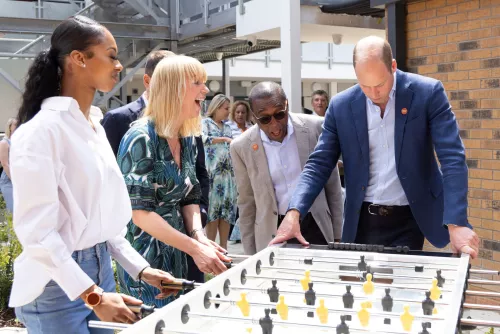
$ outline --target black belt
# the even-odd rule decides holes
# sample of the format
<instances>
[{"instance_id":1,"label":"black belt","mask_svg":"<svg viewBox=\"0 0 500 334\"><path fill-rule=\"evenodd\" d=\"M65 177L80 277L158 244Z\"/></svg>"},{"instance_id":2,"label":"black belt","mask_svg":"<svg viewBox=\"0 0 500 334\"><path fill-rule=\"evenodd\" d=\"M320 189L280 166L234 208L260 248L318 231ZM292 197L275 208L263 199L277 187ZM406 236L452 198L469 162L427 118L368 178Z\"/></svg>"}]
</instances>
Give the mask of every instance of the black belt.
<instances>
[{"instance_id":1,"label":"black belt","mask_svg":"<svg viewBox=\"0 0 500 334\"><path fill-rule=\"evenodd\" d=\"M375 204L368 202L363 202L362 209L363 211L367 211L370 215L385 216L405 216L412 215L411 209L409 205L403 206L391 206Z\"/></svg>"}]
</instances>

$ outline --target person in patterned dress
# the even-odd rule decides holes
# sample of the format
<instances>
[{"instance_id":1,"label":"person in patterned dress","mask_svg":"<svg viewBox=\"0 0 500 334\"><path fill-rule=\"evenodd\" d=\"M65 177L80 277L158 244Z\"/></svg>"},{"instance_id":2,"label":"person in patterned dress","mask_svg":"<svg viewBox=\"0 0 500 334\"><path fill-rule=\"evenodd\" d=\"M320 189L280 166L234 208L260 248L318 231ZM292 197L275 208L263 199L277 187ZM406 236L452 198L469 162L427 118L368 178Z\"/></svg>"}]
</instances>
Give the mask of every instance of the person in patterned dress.
<instances>
[{"instance_id":1,"label":"person in patterned dress","mask_svg":"<svg viewBox=\"0 0 500 334\"><path fill-rule=\"evenodd\" d=\"M128 225L126 237L132 245L153 267L169 272L177 278L186 278L187 272L186 253L192 256L201 272L219 274L227 269L222 261L228 262L232 260L224 255L224 249L207 239L202 228L199 205L201 193L195 170L197 148L194 136L200 134L200 106L208 91L205 85L206 73L200 62L193 58L184 56L167 57L159 63L153 75L149 95L149 102L142 118L135 122L122 139L118 152L118 163L125 179L133 210L132 220ZM119 266L118 277L121 291L141 299L147 304L153 304L159 307L165 306L173 300L175 296L161 300L154 299L159 292L154 288L135 281Z\"/></svg>"},{"instance_id":2,"label":"person in patterned dress","mask_svg":"<svg viewBox=\"0 0 500 334\"><path fill-rule=\"evenodd\" d=\"M209 202L208 223L206 227L208 238L213 241L219 232L220 245L223 249L227 248L227 242L229 235L230 225L234 225L236 220L236 210L237 192L234 174L231 161L229 146L232 140L232 131L229 125L225 122L229 117L230 100L225 95L221 94L213 98L208 108L207 116L202 122L202 136L204 143L206 162L206 166L209 176L210 191Z\"/></svg>"}]
</instances>

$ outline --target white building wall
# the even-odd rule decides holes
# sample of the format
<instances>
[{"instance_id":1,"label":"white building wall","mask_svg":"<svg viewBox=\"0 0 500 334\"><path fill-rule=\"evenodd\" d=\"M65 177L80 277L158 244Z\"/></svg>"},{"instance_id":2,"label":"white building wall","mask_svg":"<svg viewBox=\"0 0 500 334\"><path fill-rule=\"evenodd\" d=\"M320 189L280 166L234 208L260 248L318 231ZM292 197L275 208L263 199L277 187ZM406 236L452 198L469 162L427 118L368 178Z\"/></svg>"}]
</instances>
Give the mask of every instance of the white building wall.
<instances>
[{"instance_id":1,"label":"white building wall","mask_svg":"<svg viewBox=\"0 0 500 334\"><path fill-rule=\"evenodd\" d=\"M304 43L302 47L302 94L304 107L311 109L310 99L314 83L329 93L335 86L337 92L344 90L356 83L356 79L352 65L352 53L353 45L331 45L327 43ZM240 98L248 96L252 86L261 81L268 80L281 82L281 49L267 51L238 57L231 61L229 73L231 80L231 96ZM0 133L8 118L16 115L22 94L0 76L0 101L2 101L0 109ZM31 60L13 59L0 59L0 67L8 73L18 82L20 86L24 88L24 79L31 63ZM127 94L133 100L137 99L143 92L144 88L142 80L143 70L140 70L126 85ZM204 63L209 80L217 80L222 88L222 62ZM328 50L330 46L332 50L330 64L328 59L329 55ZM113 101L111 107L118 107L117 103ZM246 83L250 87L243 87Z\"/></svg>"},{"instance_id":2,"label":"white building wall","mask_svg":"<svg viewBox=\"0 0 500 334\"><path fill-rule=\"evenodd\" d=\"M0 132L4 132L4 127L8 119L16 115L20 106L21 98L21 93L2 77L0 75ZM5 71L15 80L16 80L20 87L24 87L24 80L28 69L31 63L31 60L22 60L0 59L0 67Z\"/></svg>"}]
</instances>

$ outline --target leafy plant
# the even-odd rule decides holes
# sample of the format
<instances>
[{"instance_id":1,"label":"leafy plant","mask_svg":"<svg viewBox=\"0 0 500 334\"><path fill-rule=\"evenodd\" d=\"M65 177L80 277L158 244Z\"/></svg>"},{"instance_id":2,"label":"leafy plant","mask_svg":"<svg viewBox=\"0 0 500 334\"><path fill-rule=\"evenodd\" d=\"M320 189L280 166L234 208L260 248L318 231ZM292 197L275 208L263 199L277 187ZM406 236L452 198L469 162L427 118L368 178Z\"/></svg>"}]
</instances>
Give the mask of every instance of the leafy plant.
<instances>
[{"instance_id":1,"label":"leafy plant","mask_svg":"<svg viewBox=\"0 0 500 334\"><path fill-rule=\"evenodd\" d=\"M5 310L8 306L8 302L12 285L13 277L13 269L14 261L18 255L22 252L22 247L15 234L13 226L12 214L6 210L3 196L0 201L0 279L0 310Z\"/></svg>"}]
</instances>

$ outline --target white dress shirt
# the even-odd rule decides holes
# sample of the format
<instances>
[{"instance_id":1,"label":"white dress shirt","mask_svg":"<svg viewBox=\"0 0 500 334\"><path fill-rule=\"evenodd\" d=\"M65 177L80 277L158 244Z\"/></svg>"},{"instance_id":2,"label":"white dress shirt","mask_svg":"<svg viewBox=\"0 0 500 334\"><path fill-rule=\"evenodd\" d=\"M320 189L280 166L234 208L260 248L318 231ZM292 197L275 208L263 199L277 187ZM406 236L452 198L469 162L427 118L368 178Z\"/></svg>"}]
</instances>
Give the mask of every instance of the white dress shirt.
<instances>
[{"instance_id":1,"label":"white dress shirt","mask_svg":"<svg viewBox=\"0 0 500 334\"><path fill-rule=\"evenodd\" d=\"M365 202L370 202L383 205L395 205L397 206L408 205L408 201L397 174L395 156L395 143L394 139L395 123L395 102L396 80L396 74L394 74L394 82L384 114L383 118L380 117L381 109L368 98L366 98L367 121L368 127L370 168L369 169L369 180L365 195Z\"/></svg>"},{"instance_id":2,"label":"white dress shirt","mask_svg":"<svg viewBox=\"0 0 500 334\"><path fill-rule=\"evenodd\" d=\"M282 143L270 140L264 132L260 130L261 137L267 158L269 172L273 183L278 209L280 215L285 215L287 211L289 203L299 178L301 171L301 165L293 125L289 116L287 127L287 134Z\"/></svg>"},{"instance_id":3,"label":"white dress shirt","mask_svg":"<svg viewBox=\"0 0 500 334\"><path fill-rule=\"evenodd\" d=\"M14 229L23 247L23 252L14 262L14 280L10 300L10 307L21 306L31 302L42 293L46 284L52 279L61 287L71 300L75 299L94 283L72 258L72 252L92 247L98 243L106 242L111 255L134 277L149 264L133 248L125 238L126 226L131 218L131 205L126 186L102 126L94 121L95 132L80 110L77 101L68 97L54 97L44 100L40 111L32 120L21 126L13 135L10 153L10 162L14 194Z\"/></svg>"}]
</instances>

